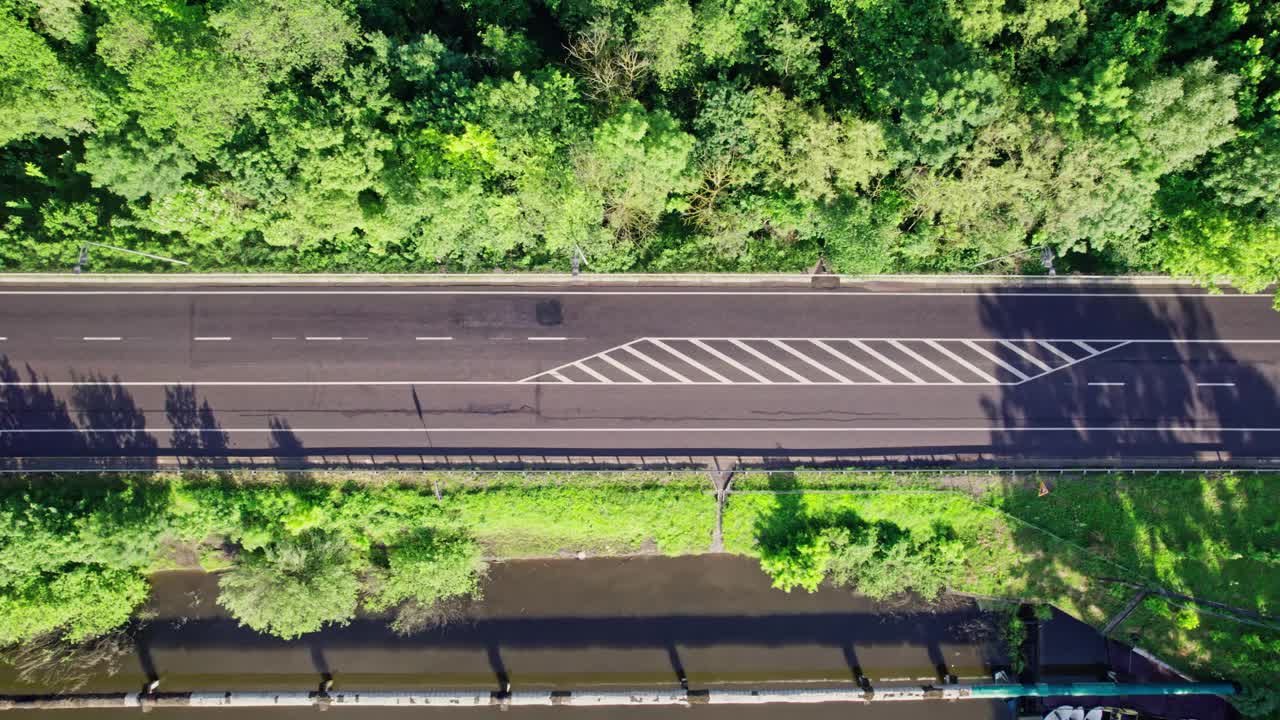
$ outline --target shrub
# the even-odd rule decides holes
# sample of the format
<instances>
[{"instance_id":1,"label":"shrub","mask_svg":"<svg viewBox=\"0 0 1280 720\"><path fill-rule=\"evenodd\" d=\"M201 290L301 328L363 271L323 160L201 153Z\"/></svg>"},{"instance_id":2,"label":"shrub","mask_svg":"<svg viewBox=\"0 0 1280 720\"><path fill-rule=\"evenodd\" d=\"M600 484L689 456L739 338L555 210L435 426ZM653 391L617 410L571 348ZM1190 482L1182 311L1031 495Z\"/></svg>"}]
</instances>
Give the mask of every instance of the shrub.
<instances>
[{"instance_id":1,"label":"shrub","mask_svg":"<svg viewBox=\"0 0 1280 720\"><path fill-rule=\"evenodd\" d=\"M319 630L326 625L346 625L355 614L360 584L352 563L350 548L340 539L322 532L312 531L296 537L278 541L246 555L220 579L218 602L243 624L255 630L288 639Z\"/></svg>"},{"instance_id":2,"label":"shrub","mask_svg":"<svg viewBox=\"0 0 1280 720\"><path fill-rule=\"evenodd\" d=\"M432 612L433 608L442 607L452 600L478 596L480 577L486 567L477 544L470 537L421 530L387 552L388 567L378 574L378 586L365 602L370 609L377 611L401 606L391 626L398 632L407 634L440 621L444 615Z\"/></svg>"}]
</instances>

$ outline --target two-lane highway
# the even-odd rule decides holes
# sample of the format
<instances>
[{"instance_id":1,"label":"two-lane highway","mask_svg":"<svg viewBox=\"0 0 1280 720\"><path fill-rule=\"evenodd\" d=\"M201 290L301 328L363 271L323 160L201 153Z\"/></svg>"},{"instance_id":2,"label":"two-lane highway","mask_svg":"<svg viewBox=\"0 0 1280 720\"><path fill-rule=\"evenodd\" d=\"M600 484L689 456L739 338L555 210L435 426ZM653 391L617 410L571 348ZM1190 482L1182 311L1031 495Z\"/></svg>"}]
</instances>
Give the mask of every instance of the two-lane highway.
<instances>
[{"instance_id":1,"label":"two-lane highway","mask_svg":"<svg viewBox=\"0 0 1280 720\"><path fill-rule=\"evenodd\" d=\"M225 287L186 288L10 286L0 291L0 455L51 457L297 455L342 452L522 452L740 454L803 453L873 454L972 453L1025 460L1264 458L1280 455L1280 319L1267 296L1213 295L1182 289L1019 290L983 289L700 290L663 288Z\"/></svg>"}]
</instances>

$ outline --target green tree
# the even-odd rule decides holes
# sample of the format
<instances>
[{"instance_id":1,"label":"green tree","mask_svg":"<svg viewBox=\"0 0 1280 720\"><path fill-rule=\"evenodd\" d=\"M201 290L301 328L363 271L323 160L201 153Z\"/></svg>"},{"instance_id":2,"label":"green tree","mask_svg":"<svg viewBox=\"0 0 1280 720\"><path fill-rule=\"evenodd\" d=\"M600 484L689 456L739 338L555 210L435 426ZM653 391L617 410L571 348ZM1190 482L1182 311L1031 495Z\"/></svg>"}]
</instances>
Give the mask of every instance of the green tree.
<instances>
[{"instance_id":1,"label":"green tree","mask_svg":"<svg viewBox=\"0 0 1280 720\"><path fill-rule=\"evenodd\" d=\"M0 5L0 146L28 136L64 137L92 130L95 124L94 95L74 69L59 59L46 40L32 30L21 20Z\"/></svg>"},{"instance_id":2,"label":"green tree","mask_svg":"<svg viewBox=\"0 0 1280 720\"><path fill-rule=\"evenodd\" d=\"M1219 205L1196 196L1185 196L1171 200L1168 222L1153 234L1149 247L1166 271L1176 275L1192 276L1210 285L1225 277L1246 292L1258 292L1280 279L1280 224L1261 220L1235 207Z\"/></svg>"},{"instance_id":3,"label":"green tree","mask_svg":"<svg viewBox=\"0 0 1280 720\"><path fill-rule=\"evenodd\" d=\"M666 91L681 86L694 68L692 42L694 27L694 14L687 0L663 0L659 4L637 17L637 26L634 34L637 48L648 57L654 74L660 87Z\"/></svg>"},{"instance_id":4,"label":"green tree","mask_svg":"<svg viewBox=\"0 0 1280 720\"><path fill-rule=\"evenodd\" d=\"M111 191L129 200L138 200L148 195L157 198L172 194L182 187L183 178L195 172L196 168L195 158L184 148L176 144L157 143L145 136L105 134L87 138L81 169L90 175L97 186Z\"/></svg>"},{"instance_id":5,"label":"green tree","mask_svg":"<svg viewBox=\"0 0 1280 720\"><path fill-rule=\"evenodd\" d=\"M368 597L367 606L376 612L404 605L392 625L398 632L410 632L415 629L412 621L444 602L478 596L481 577L486 567L478 545L469 537L423 530L401 541L387 551L387 567L380 575L377 589Z\"/></svg>"},{"instance_id":6,"label":"green tree","mask_svg":"<svg viewBox=\"0 0 1280 720\"><path fill-rule=\"evenodd\" d=\"M141 12L120 9L110 13L108 21L98 28L97 52L108 67L121 74L122 82L116 91L118 110L128 114L151 141L157 144L176 143L198 160L209 159L216 149L230 139L243 115L260 104L268 92L261 76L224 54L198 17L160 22Z\"/></svg>"},{"instance_id":7,"label":"green tree","mask_svg":"<svg viewBox=\"0 0 1280 720\"><path fill-rule=\"evenodd\" d=\"M641 242L651 234L660 216L667 211L683 209L683 194L692 188L695 181L689 166L694 141L691 136L681 131L673 117L663 112L647 112L636 103L625 107L596 130L590 145L575 154L574 167L581 184L599 198L602 222L622 244Z\"/></svg>"},{"instance_id":8,"label":"green tree","mask_svg":"<svg viewBox=\"0 0 1280 720\"><path fill-rule=\"evenodd\" d=\"M227 55L258 67L265 76L277 79L292 71L303 68L314 68L321 75L334 77L346 59L348 49L357 39L360 29L343 10L322 0L234 0L209 17L208 24L221 34L221 48Z\"/></svg>"},{"instance_id":9,"label":"green tree","mask_svg":"<svg viewBox=\"0 0 1280 720\"><path fill-rule=\"evenodd\" d=\"M345 625L354 617L357 606L360 583L352 565L351 550L343 540L320 531L309 531L295 537L278 540L259 550L244 552L233 568L219 578L219 603L244 625L258 631L288 639L319 630L328 625Z\"/></svg>"},{"instance_id":10,"label":"green tree","mask_svg":"<svg viewBox=\"0 0 1280 720\"><path fill-rule=\"evenodd\" d=\"M0 593L0 647L27 642L45 635L56 634L66 641L76 642L108 632L126 623L147 597L150 587L145 577L137 571L108 569L97 565L79 565L62 572L36 575L7 586Z\"/></svg>"}]
</instances>

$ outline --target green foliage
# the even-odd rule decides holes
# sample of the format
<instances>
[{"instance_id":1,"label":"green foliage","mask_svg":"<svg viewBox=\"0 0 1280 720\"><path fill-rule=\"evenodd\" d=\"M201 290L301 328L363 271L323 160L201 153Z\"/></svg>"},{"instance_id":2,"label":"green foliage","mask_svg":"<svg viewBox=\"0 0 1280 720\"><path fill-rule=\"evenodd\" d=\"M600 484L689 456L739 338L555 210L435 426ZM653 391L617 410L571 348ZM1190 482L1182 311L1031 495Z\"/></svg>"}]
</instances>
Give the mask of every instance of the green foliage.
<instances>
[{"instance_id":1,"label":"green foliage","mask_svg":"<svg viewBox=\"0 0 1280 720\"><path fill-rule=\"evenodd\" d=\"M788 478L771 484L778 493L763 503L752 503L755 514L753 552L759 556L762 570L772 578L774 587L789 592L797 586L813 593L824 580L878 600L912 591L931 601L955 581L963 577L971 552L965 541L957 538L955 528L936 518L927 525L904 526L883 518L870 522L859 514L857 505L843 502L857 498L836 496L837 502L824 505L819 496L799 493Z\"/></svg>"},{"instance_id":2,"label":"green foliage","mask_svg":"<svg viewBox=\"0 0 1280 720\"><path fill-rule=\"evenodd\" d=\"M279 540L259 550L251 551L232 568L220 577L218 602L243 624L255 630L288 639L319 630L328 625L344 625L354 616L357 606L360 581L353 568L350 548L340 538L317 531L310 531L296 537Z\"/></svg>"},{"instance_id":3,"label":"green foliage","mask_svg":"<svg viewBox=\"0 0 1280 720\"><path fill-rule=\"evenodd\" d=\"M22 643L50 634L57 634L67 641L75 642L111 631L128 621L147 596L150 584L136 571L108 569L93 565L78 565L64 572L28 578L22 582L7 586L0 595L0 646Z\"/></svg>"},{"instance_id":4,"label":"green foliage","mask_svg":"<svg viewBox=\"0 0 1280 720\"><path fill-rule=\"evenodd\" d=\"M447 0L425 9L386 0L146 0L0 0L0 180L13 196L0 223L0 269L64 268L85 237L182 258L198 270L373 271L564 269L576 247L594 271L795 271L825 255L837 269L862 273L969 270L983 261L1048 244L1057 251L1059 268L1226 274L1256 288L1274 250L1250 222L1277 223L1280 193L1280 17L1268 5L1182 0L1128 4L1119 0L881 0L651 0L555 0L547 3ZM102 255L93 270L174 270L134 256ZM1181 182L1202 202L1170 202L1170 188Z\"/></svg>"},{"instance_id":5,"label":"green foliage","mask_svg":"<svg viewBox=\"0 0 1280 720\"><path fill-rule=\"evenodd\" d=\"M479 590L479 574L485 569L479 546L470 538L459 535L443 535L433 532L420 532L399 542L387 552L388 567L379 591L368 600L370 609L384 609L409 601L428 606L451 597L476 595Z\"/></svg>"},{"instance_id":6,"label":"green foliage","mask_svg":"<svg viewBox=\"0 0 1280 720\"><path fill-rule=\"evenodd\" d=\"M91 131L94 126L95 113L93 96L89 88L66 61L58 57L48 41L32 30L19 18L0 5L0 145L24 138L39 136L64 137ZM72 32L71 26L64 23L58 25L65 32Z\"/></svg>"}]
</instances>

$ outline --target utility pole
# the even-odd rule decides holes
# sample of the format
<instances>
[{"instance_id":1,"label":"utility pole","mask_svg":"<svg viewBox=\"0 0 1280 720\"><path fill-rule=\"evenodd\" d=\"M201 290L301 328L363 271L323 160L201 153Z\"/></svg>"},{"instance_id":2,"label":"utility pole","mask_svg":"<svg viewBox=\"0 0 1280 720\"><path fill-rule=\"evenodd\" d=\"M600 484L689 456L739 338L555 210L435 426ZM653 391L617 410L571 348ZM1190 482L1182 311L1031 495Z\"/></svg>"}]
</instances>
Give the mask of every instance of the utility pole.
<instances>
[{"instance_id":1,"label":"utility pole","mask_svg":"<svg viewBox=\"0 0 1280 720\"><path fill-rule=\"evenodd\" d=\"M81 246L79 258L76 265L72 271L76 274L81 274L83 266L88 262L88 247L92 246L140 256L151 259L163 261L185 266L190 266L189 262L179 260L134 250L112 246L94 242L84 241Z\"/></svg>"}]
</instances>

